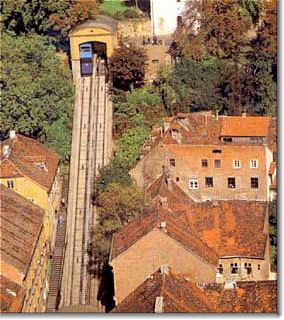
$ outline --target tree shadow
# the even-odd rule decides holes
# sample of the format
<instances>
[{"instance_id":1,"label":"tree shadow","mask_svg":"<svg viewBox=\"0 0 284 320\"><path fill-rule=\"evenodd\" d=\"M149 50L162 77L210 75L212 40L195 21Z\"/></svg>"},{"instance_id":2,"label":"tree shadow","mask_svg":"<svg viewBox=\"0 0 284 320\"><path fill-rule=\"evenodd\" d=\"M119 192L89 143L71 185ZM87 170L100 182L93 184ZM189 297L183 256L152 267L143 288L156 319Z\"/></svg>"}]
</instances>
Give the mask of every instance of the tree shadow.
<instances>
[{"instance_id":1,"label":"tree shadow","mask_svg":"<svg viewBox=\"0 0 284 320\"><path fill-rule=\"evenodd\" d=\"M114 269L109 265L110 264L105 263L102 269L101 278L101 279L97 296L97 300L101 302L101 303L105 308L105 312L109 312L115 307L114 294L114 279L112 270Z\"/></svg>"}]
</instances>

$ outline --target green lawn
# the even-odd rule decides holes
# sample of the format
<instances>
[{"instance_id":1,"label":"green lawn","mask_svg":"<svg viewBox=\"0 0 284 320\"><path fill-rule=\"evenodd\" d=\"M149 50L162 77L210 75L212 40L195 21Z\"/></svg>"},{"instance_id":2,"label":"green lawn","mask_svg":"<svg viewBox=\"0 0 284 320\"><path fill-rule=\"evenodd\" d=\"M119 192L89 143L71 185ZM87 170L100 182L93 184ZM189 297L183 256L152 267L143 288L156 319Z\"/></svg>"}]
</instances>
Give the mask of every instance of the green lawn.
<instances>
[{"instance_id":1,"label":"green lawn","mask_svg":"<svg viewBox=\"0 0 284 320\"><path fill-rule=\"evenodd\" d=\"M100 7L102 13L108 15L112 16L119 12L123 12L128 8L125 4L123 0L104 0Z\"/></svg>"}]
</instances>

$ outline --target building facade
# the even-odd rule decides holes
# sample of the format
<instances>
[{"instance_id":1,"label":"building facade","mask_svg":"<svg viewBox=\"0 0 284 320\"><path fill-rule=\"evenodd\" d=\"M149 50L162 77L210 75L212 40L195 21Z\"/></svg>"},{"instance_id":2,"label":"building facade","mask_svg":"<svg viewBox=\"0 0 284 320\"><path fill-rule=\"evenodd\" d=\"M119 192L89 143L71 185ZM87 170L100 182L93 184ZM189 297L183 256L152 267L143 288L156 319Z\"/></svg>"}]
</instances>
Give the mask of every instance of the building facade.
<instances>
[{"instance_id":1,"label":"building facade","mask_svg":"<svg viewBox=\"0 0 284 320\"><path fill-rule=\"evenodd\" d=\"M0 182L9 188L45 210L44 223L46 230L50 240L50 247L54 248L57 220L57 212L60 205L62 181L59 171L59 156L54 152L48 149L36 140L23 136L12 131L9 138L0 144L1 149L0 172Z\"/></svg>"},{"instance_id":2,"label":"building facade","mask_svg":"<svg viewBox=\"0 0 284 320\"><path fill-rule=\"evenodd\" d=\"M45 213L43 209L1 184L1 275L6 281L2 284L7 292L14 292L12 295L11 307L5 312L13 312L13 306L17 305L17 312L44 312L46 307L46 303L48 292L49 242L49 236L46 228L44 224L44 219ZM18 290L12 289L13 286L20 289Z\"/></svg>"}]
</instances>

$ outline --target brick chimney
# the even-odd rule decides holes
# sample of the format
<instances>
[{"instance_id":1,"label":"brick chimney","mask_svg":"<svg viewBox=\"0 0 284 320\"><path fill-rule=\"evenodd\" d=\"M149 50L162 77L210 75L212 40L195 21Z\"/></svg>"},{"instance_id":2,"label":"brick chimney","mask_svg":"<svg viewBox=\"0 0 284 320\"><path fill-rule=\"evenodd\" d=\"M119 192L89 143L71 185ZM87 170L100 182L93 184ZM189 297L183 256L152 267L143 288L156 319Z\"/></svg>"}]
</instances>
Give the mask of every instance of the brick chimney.
<instances>
[{"instance_id":1,"label":"brick chimney","mask_svg":"<svg viewBox=\"0 0 284 320\"><path fill-rule=\"evenodd\" d=\"M10 132L9 130L9 138L11 139L15 139L16 137L16 131L15 130L11 130Z\"/></svg>"}]
</instances>

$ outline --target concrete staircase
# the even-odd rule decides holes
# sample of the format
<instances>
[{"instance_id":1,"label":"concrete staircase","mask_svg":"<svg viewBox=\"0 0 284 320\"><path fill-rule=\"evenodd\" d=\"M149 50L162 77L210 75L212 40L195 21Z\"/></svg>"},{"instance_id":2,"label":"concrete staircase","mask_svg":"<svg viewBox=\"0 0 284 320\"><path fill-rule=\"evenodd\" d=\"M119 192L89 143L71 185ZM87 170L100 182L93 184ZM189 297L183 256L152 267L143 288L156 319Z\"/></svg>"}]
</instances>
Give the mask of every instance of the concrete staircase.
<instances>
[{"instance_id":1,"label":"concrete staircase","mask_svg":"<svg viewBox=\"0 0 284 320\"><path fill-rule=\"evenodd\" d=\"M62 205L58 214L63 216L64 220L61 224L58 221L57 228L55 246L51 266L51 272L49 286L49 294L48 296L46 312L55 312L58 308L60 301L60 294L62 274L63 265L65 248L66 219L66 208ZM67 194L66 190L68 185L67 179L64 177L63 186L63 193L62 191L63 198Z\"/></svg>"}]
</instances>

